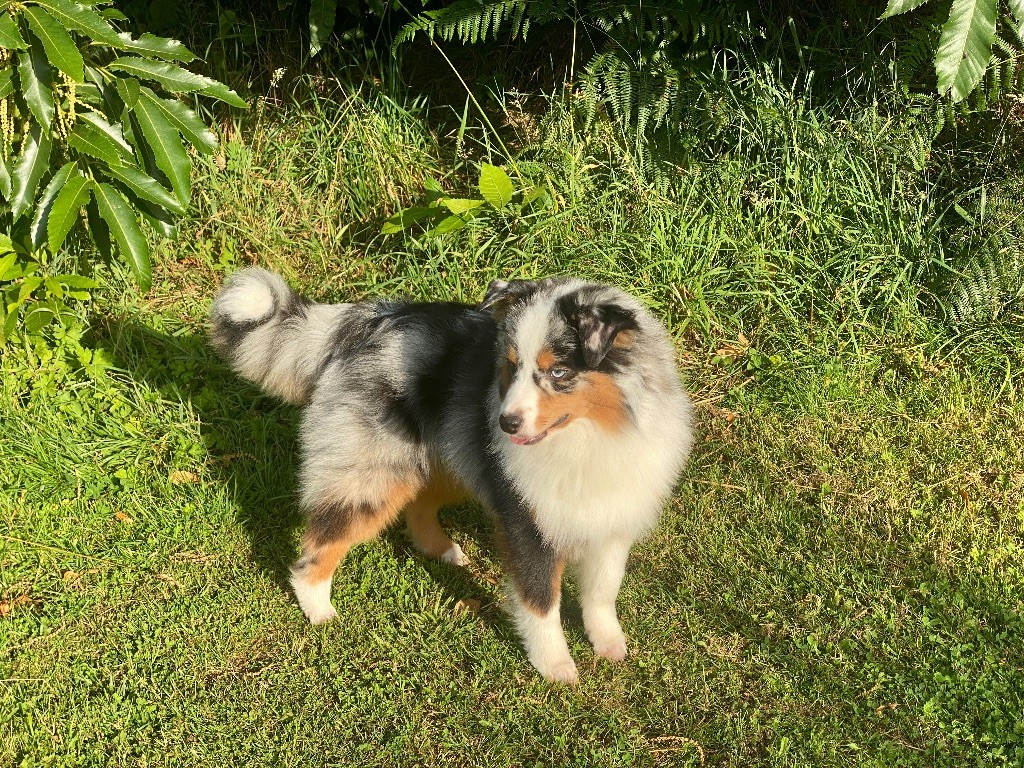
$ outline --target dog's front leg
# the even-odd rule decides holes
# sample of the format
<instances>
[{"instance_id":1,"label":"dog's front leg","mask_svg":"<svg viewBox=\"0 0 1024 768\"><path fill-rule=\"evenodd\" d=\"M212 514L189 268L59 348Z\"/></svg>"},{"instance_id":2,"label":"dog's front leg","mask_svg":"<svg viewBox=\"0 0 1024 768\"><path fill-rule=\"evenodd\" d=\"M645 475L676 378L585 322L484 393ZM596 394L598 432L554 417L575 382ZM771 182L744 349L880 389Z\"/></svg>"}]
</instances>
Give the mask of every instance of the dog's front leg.
<instances>
[{"instance_id":1,"label":"dog's front leg","mask_svg":"<svg viewBox=\"0 0 1024 768\"><path fill-rule=\"evenodd\" d=\"M531 663L548 680L575 684L578 678L577 668L570 654L561 624L560 608L561 579L565 562L544 540L527 514L503 518L499 524L511 578L511 613Z\"/></svg>"},{"instance_id":2,"label":"dog's front leg","mask_svg":"<svg viewBox=\"0 0 1024 768\"><path fill-rule=\"evenodd\" d=\"M630 545L620 541L614 540L592 546L580 560L578 575L584 624L588 636L597 655L616 661L624 659L627 653L625 636L617 619L615 603L624 574Z\"/></svg>"}]
</instances>

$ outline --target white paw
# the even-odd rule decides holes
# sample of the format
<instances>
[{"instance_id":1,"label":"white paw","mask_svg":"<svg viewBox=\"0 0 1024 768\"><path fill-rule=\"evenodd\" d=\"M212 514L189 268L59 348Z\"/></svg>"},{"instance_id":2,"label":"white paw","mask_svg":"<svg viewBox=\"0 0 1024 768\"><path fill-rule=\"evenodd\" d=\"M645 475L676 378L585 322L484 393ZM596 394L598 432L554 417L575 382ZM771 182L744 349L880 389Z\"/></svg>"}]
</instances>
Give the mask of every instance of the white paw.
<instances>
[{"instance_id":1,"label":"white paw","mask_svg":"<svg viewBox=\"0 0 1024 768\"><path fill-rule=\"evenodd\" d=\"M336 609L330 603L325 607L321 606L313 609L303 611L312 625L318 625L326 623L332 620L338 616Z\"/></svg>"},{"instance_id":2,"label":"white paw","mask_svg":"<svg viewBox=\"0 0 1024 768\"><path fill-rule=\"evenodd\" d=\"M579 681L577 668L571 656L567 656L550 659L537 659L531 658L531 662L542 676L549 681L570 684L575 684Z\"/></svg>"},{"instance_id":3,"label":"white paw","mask_svg":"<svg viewBox=\"0 0 1024 768\"><path fill-rule=\"evenodd\" d=\"M601 621L597 626L588 627L588 636L593 646L596 655L614 661L621 661L625 659L627 654L626 638L616 619Z\"/></svg>"},{"instance_id":4,"label":"white paw","mask_svg":"<svg viewBox=\"0 0 1024 768\"><path fill-rule=\"evenodd\" d=\"M451 547L444 552L440 557L441 560L456 566L465 566L469 564L469 559L458 544L453 543Z\"/></svg>"},{"instance_id":5,"label":"white paw","mask_svg":"<svg viewBox=\"0 0 1024 768\"><path fill-rule=\"evenodd\" d=\"M313 584L309 583L300 577L293 575L290 581L299 605L311 624L316 625L325 623L336 617L337 613L330 600L331 580L329 579Z\"/></svg>"},{"instance_id":6,"label":"white paw","mask_svg":"<svg viewBox=\"0 0 1024 768\"><path fill-rule=\"evenodd\" d=\"M613 661L621 661L625 659L627 655L627 649L625 636L613 639L603 639L593 643L594 650L596 655Z\"/></svg>"}]
</instances>

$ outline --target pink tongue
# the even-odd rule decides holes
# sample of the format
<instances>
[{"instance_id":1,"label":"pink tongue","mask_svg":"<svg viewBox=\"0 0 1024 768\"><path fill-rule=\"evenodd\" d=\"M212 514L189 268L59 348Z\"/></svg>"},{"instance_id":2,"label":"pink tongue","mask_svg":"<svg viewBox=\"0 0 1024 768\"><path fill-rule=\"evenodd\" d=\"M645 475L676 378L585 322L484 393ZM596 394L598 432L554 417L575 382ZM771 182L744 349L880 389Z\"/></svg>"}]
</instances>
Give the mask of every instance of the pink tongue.
<instances>
[{"instance_id":1,"label":"pink tongue","mask_svg":"<svg viewBox=\"0 0 1024 768\"><path fill-rule=\"evenodd\" d=\"M510 441L515 444L520 445L530 445L540 441L545 436L546 432L545 432L533 437L528 437L520 435L510 435Z\"/></svg>"}]
</instances>

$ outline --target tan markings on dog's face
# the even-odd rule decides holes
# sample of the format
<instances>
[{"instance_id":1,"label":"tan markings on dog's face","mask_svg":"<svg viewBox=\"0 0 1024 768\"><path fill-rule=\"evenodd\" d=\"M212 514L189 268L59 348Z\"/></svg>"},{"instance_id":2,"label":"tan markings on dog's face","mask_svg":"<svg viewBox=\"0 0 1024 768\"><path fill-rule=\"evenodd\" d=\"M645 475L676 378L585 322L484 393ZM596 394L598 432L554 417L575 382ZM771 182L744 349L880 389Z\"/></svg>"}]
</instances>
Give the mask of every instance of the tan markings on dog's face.
<instances>
[{"instance_id":1,"label":"tan markings on dog's face","mask_svg":"<svg viewBox=\"0 0 1024 768\"><path fill-rule=\"evenodd\" d=\"M596 372L577 373L575 386L571 391L563 393L555 391L542 390L539 400L537 422L542 425L550 426L567 414L567 419L551 431L562 429L577 418L588 418L610 432L615 432L622 428L626 422L627 416L622 392L610 375Z\"/></svg>"},{"instance_id":2,"label":"tan markings on dog's face","mask_svg":"<svg viewBox=\"0 0 1024 768\"><path fill-rule=\"evenodd\" d=\"M538 370L545 372L549 370L556 365L558 361L553 351L549 348L543 348L537 356L536 363Z\"/></svg>"},{"instance_id":3,"label":"tan markings on dog's face","mask_svg":"<svg viewBox=\"0 0 1024 768\"><path fill-rule=\"evenodd\" d=\"M626 329L618 332L613 340L612 347L618 349L631 349L634 343L635 331Z\"/></svg>"},{"instance_id":4,"label":"tan markings on dog's face","mask_svg":"<svg viewBox=\"0 0 1024 768\"><path fill-rule=\"evenodd\" d=\"M499 371L499 397L504 398L512 383L514 375L515 367L510 358L506 358L501 364Z\"/></svg>"}]
</instances>

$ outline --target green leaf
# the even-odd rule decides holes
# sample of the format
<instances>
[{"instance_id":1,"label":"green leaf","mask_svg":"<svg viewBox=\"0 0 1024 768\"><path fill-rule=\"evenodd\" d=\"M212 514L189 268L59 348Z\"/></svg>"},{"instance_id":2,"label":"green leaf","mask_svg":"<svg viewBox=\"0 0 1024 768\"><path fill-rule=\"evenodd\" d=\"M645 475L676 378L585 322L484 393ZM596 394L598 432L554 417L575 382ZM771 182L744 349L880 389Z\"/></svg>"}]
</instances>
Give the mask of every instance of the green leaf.
<instances>
[{"instance_id":1,"label":"green leaf","mask_svg":"<svg viewBox=\"0 0 1024 768\"><path fill-rule=\"evenodd\" d=\"M461 214L479 207L484 204L485 200L475 199L447 198L440 199L440 204L449 210L452 214Z\"/></svg>"},{"instance_id":2,"label":"green leaf","mask_svg":"<svg viewBox=\"0 0 1024 768\"><path fill-rule=\"evenodd\" d=\"M23 50L28 48L28 45L22 36L14 19L6 13L0 12L0 48L11 50Z\"/></svg>"},{"instance_id":3,"label":"green leaf","mask_svg":"<svg viewBox=\"0 0 1024 768\"><path fill-rule=\"evenodd\" d=\"M433 235L444 235L461 229L465 227L467 223L465 219L457 215L453 215L447 217L439 222L436 226L430 229L429 233Z\"/></svg>"},{"instance_id":4,"label":"green leaf","mask_svg":"<svg viewBox=\"0 0 1024 768\"><path fill-rule=\"evenodd\" d=\"M147 33L143 34L140 38L133 40L128 33L120 33L114 46L128 51L171 61L191 62L197 57L192 52L178 40L160 37Z\"/></svg>"},{"instance_id":5,"label":"green leaf","mask_svg":"<svg viewBox=\"0 0 1024 768\"><path fill-rule=\"evenodd\" d=\"M155 62L133 57L121 57L107 65L110 70L125 72L145 80L156 81L171 92L198 92L243 108L247 106L246 102L226 86L212 79L190 72L172 64L164 62Z\"/></svg>"},{"instance_id":6,"label":"green leaf","mask_svg":"<svg viewBox=\"0 0 1024 768\"><path fill-rule=\"evenodd\" d=\"M29 232L32 246L35 249L41 248L46 242L46 231L47 221L55 199L73 172L77 172L77 163L73 161L66 164L57 171L50 180L36 204L35 212Z\"/></svg>"},{"instance_id":7,"label":"green leaf","mask_svg":"<svg viewBox=\"0 0 1024 768\"><path fill-rule=\"evenodd\" d=\"M109 229L106 223L100 215L94 198L86 206L89 233L92 240L100 254L107 259L111 258L112 254Z\"/></svg>"},{"instance_id":8,"label":"green leaf","mask_svg":"<svg viewBox=\"0 0 1024 768\"><path fill-rule=\"evenodd\" d=\"M90 290L98 288L99 284L94 280L83 275L71 274L58 274L53 277L69 289L80 290Z\"/></svg>"},{"instance_id":9,"label":"green leaf","mask_svg":"<svg viewBox=\"0 0 1024 768\"><path fill-rule=\"evenodd\" d=\"M67 29L78 31L93 41L113 46L120 46L120 41L117 32L102 16L92 9L69 0L36 0L36 4L44 8Z\"/></svg>"},{"instance_id":10,"label":"green leaf","mask_svg":"<svg viewBox=\"0 0 1024 768\"><path fill-rule=\"evenodd\" d=\"M79 120L89 124L107 136L119 149L119 154L128 159L134 159L134 155L132 147L125 139L120 125L113 125L106 120L106 118L95 112L85 112L79 116Z\"/></svg>"},{"instance_id":11,"label":"green leaf","mask_svg":"<svg viewBox=\"0 0 1024 768\"><path fill-rule=\"evenodd\" d=\"M106 168L102 169L105 174L123 184L137 196L143 199L168 209L178 215L183 215L186 209L179 200L170 193L156 180L144 172L132 166L116 165L110 165Z\"/></svg>"},{"instance_id":12,"label":"green leaf","mask_svg":"<svg viewBox=\"0 0 1024 768\"><path fill-rule=\"evenodd\" d=\"M141 91L141 97L150 100L164 115L167 119L196 149L205 154L211 154L215 152L218 146L218 138L188 106L176 99L161 99L149 88L143 87Z\"/></svg>"},{"instance_id":13,"label":"green leaf","mask_svg":"<svg viewBox=\"0 0 1024 768\"><path fill-rule=\"evenodd\" d=\"M919 6L929 0L889 0L888 6L880 18L884 19L907 12Z\"/></svg>"},{"instance_id":14,"label":"green leaf","mask_svg":"<svg viewBox=\"0 0 1024 768\"><path fill-rule=\"evenodd\" d=\"M18 73L20 90L30 110L40 125L48 130L52 125L54 106L52 91L48 84L51 80L51 70L42 51L38 45L33 45L28 55L19 56Z\"/></svg>"},{"instance_id":15,"label":"green leaf","mask_svg":"<svg viewBox=\"0 0 1024 768\"><path fill-rule=\"evenodd\" d=\"M36 6L24 6L23 11L32 31L42 43L50 64L61 71L76 83L84 82L84 60L76 44L62 25L43 8Z\"/></svg>"},{"instance_id":16,"label":"green leaf","mask_svg":"<svg viewBox=\"0 0 1024 768\"><path fill-rule=\"evenodd\" d=\"M14 166L11 205L13 221L17 221L29 208L34 201L38 185L49 165L51 142L49 131L35 124L24 140L22 153Z\"/></svg>"},{"instance_id":17,"label":"green leaf","mask_svg":"<svg viewBox=\"0 0 1024 768\"><path fill-rule=\"evenodd\" d=\"M496 209L502 209L511 201L514 191L514 187L510 178L502 169L487 163L482 163L479 182L479 189L485 200Z\"/></svg>"},{"instance_id":18,"label":"green leaf","mask_svg":"<svg viewBox=\"0 0 1024 768\"><path fill-rule=\"evenodd\" d=\"M79 173L71 176L58 195L51 212L47 224L47 233L48 243L51 253L56 253L62 245L67 235L78 219L81 208L88 202L93 181L86 178Z\"/></svg>"},{"instance_id":19,"label":"green leaf","mask_svg":"<svg viewBox=\"0 0 1024 768\"><path fill-rule=\"evenodd\" d=\"M1024 34L1024 0L1008 0L1009 7L1017 23L1017 31L1018 35Z\"/></svg>"},{"instance_id":20,"label":"green leaf","mask_svg":"<svg viewBox=\"0 0 1024 768\"><path fill-rule=\"evenodd\" d=\"M136 79L128 77L121 77L116 80L116 89L118 94L122 100L129 109L134 108L140 93L140 84Z\"/></svg>"},{"instance_id":21,"label":"green leaf","mask_svg":"<svg viewBox=\"0 0 1024 768\"><path fill-rule=\"evenodd\" d=\"M157 166L167 177L175 194L183 205L187 205L191 195L190 178L191 165L176 129L167 119L159 108L147 99L140 99L134 113L148 145L152 151L154 160Z\"/></svg>"},{"instance_id":22,"label":"green leaf","mask_svg":"<svg viewBox=\"0 0 1024 768\"><path fill-rule=\"evenodd\" d=\"M139 286L144 290L148 290L152 281L148 243L142 233L134 214L125 199L111 186L102 182L95 185L93 195L99 214L107 225L110 233L118 245L120 253L130 267Z\"/></svg>"},{"instance_id":23,"label":"green leaf","mask_svg":"<svg viewBox=\"0 0 1024 768\"><path fill-rule=\"evenodd\" d=\"M428 218L437 217L443 213L439 208L433 207L416 206L400 211L389 218L382 227L381 234L393 234L404 230L414 223Z\"/></svg>"},{"instance_id":24,"label":"green leaf","mask_svg":"<svg viewBox=\"0 0 1024 768\"><path fill-rule=\"evenodd\" d=\"M17 257L16 253L10 252L0 257L0 280L4 280L7 273L14 264ZM0 253L3 253L2 248L0 248Z\"/></svg>"},{"instance_id":25,"label":"green leaf","mask_svg":"<svg viewBox=\"0 0 1024 768\"><path fill-rule=\"evenodd\" d=\"M23 322L26 330L31 334L36 333L51 322L56 315L52 308L44 304L40 303L33 306L26 312Z\"/></svg>"},{"instance_id":26,"label":"green leaf","mask_svg":"<svg viewBox=\"0 0 1024 768\"><path fill-rule=\"evenodd\" d=\"M309 54L312 58L318 54L328 39L333 30L336 17L336 0L311 0L309 16L310 45Z\"/></svg>"},{"instance_id":27,"label":"green leaf","mask_svg":"<svg viewBox=\"0 0 1024 768\"><path fill-rule=\"evenodd\" d=\"M0 232L0 255L2 255L15 252L15 248L9 235ZM0 279L3 279L3 275L5 274L6 268L0 270Z\"/></svg>"},{"instance_id":28,"label":"green leaf","mask_svg":"<svg viewBox=\"0 0 1024 768\"><path fill-rule=\"evenodd\" d=\"M123 164L125 160L132 157L124 151L119 144L102 131L88 122L80 121L75 126L67 138L68 145L77 150L110 164Z\"/></svg>"},{"instance_id":29,"label":"green leaf","mask_svg":"<svg viewBox=\"0 0 1024 768\"><path fill-rule=\"evenodd\" d=\"M12 193L12 181L8 162L4 159L0 157L0 195L4 200L9 201Z\"/></svg>"},{"instance_id":30,"label":"green leaf","mask_svg":"<svg viewBox=\"0 0 1024 768\"><path fill-rule=\"evenodd\" d=\"M13 77L13 68L6 68L0 71L0 99L4 98L14 92Z\"/></svg>"},{"instance_id":31,"label":"green leaf","mask_svg":"<svg viewBox=\"0 0 1024 768\"><path fill-rule=\"evenodd\" d=\"M954 103L965 98L979 83L989 63L995 32L997 9L997 0L954 0L948 21L943 25L935 60L939 94L950 94Z\"/></svg>"},{"instance_id":32,"label":"green leaf","mask_svg":"<svg viewBox=\"0 0 1024 768\"><path fill-rule=\"evenodd\" d=\"M176 223L167 209L155 205L147 201L141 200L139 203L139 211L146 222L164 237L170 239L176 239L178 232Z\"/></svg>"}]
</instances>

